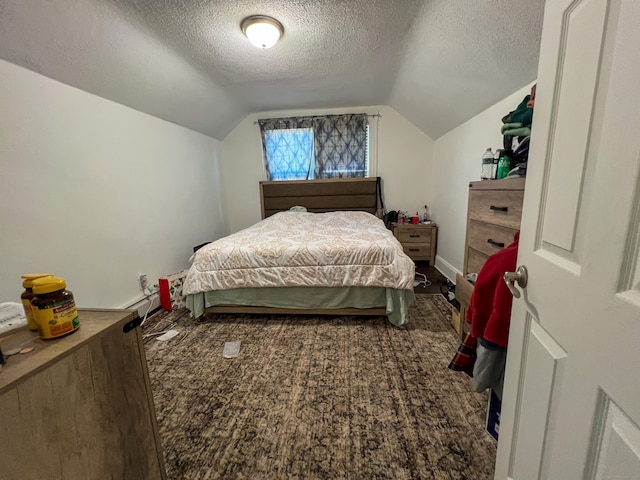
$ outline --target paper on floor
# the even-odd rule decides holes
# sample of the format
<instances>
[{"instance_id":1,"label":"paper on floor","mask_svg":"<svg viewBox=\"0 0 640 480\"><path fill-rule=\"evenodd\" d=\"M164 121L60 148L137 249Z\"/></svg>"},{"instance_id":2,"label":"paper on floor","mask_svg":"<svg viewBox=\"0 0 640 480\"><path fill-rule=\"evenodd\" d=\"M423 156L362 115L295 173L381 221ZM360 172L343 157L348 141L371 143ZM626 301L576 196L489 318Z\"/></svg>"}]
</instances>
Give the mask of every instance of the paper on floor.
<instances>
[{"instance_id":1,"label":"paper on floor","mask_svg":"<svg viewBox=\"0 0 640 480\"><path fill-rule=\"evenodd\" d=\"M179 334L180 333L176 330L169 330L165 333L157 337L157 340L162 341L167 341L173 338Z\"/></svg>"},{"instance_id":2,"label":"paper on floor","mask_svg":"<svg viewBox=\"0 0 640 480\"><path fill-rule=\"evenodd\" d=\"M234 358L238 356L240 348L241 342L239 341L234 341L230 342L225 342L223 352L223 357L226 358Z\"/></svg>"}]
</instances>

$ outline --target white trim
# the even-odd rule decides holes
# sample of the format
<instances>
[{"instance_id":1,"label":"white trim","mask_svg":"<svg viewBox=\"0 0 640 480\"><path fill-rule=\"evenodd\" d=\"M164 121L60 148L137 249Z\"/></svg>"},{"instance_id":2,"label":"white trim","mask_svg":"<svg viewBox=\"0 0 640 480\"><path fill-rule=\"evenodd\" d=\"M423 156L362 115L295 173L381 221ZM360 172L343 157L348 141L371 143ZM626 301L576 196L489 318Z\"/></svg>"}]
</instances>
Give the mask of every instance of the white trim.
<instances>
[{"instance_id":1,"label":"white trim","mask_svg":"<svg viewBox=\"0 0 640 480\"><path fill-rule=\"evenodd\" d=\"M436 259L434 265L435 268L439 271L453 283L455 284L456 274L461 274L461 272L441 257L436 254Z\"/></svg>"},{"instance_id":2,"label":"white trim","mask_svg":"<svg viewBox=\"0 0 640 480\"><path fill-rule=\"evenodd\" d=\"M158 294L154 292L154 294L147 296L142 297L133 303L120 307L123 309L137 310L139 316L143 317L147 311L151 311L159 307L160 307L160 299ZM151 302L151 308L148 307Z\"/></svg>"}]
</instances>

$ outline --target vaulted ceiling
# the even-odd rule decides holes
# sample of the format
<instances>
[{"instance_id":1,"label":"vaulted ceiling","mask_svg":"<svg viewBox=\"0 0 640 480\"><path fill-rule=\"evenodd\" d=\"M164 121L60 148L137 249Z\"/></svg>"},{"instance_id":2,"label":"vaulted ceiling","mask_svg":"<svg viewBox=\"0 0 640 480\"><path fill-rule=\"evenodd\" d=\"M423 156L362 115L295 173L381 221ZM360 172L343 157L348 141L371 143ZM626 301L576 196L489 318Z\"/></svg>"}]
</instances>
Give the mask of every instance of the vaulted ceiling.
<instances>
[{"instance_id":1,"label":"vaulted ceiling","mask_svg":"<svg viewBox=\"0 0 640 480\"><path fill-rule=\"evenodd\" d=\"M304 109L374 105L390 105L434 139L535 79L544 0L0 0L0 58L86 91L222 140L247 114L269 110ZM284 26L285 34L276 46L264 51L251 46L239 28L242 19L255 13L276 17Z\"/></svg>"}]
</instances>

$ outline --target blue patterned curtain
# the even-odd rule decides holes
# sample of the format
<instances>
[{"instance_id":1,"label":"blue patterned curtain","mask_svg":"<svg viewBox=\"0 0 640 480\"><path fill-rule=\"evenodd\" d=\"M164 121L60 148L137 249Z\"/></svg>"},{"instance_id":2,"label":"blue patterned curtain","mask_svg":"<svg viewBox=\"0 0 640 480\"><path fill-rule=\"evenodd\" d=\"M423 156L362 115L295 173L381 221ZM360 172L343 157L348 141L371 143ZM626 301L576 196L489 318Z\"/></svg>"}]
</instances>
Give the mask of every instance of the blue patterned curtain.
<instances>
[{"instance_id":1,"label":"blue patterned curtain","mask_svg":"<svg viewBox=\"0 0 640 480\"><path fill-rule=\"evenodd\" d=\"M344 115L333 115L322 117L315 117L315 137L316 157L315 174L316 178L349 177L365 177L367 173L367 114L346 114Z\"/></svg>"},{"instance_id":2,"label":"blue patterned curtain","mask_svg":"<svg viewBox=\"0 0 640 480\"><path fill-rule=\"evenodd\" d=\"M271 180L347 177L365 177L367 173L368 148L367 127L367 114L346 114L314 117L297 117L259 120L267 178Z\"/></svg>"}]
</instances>

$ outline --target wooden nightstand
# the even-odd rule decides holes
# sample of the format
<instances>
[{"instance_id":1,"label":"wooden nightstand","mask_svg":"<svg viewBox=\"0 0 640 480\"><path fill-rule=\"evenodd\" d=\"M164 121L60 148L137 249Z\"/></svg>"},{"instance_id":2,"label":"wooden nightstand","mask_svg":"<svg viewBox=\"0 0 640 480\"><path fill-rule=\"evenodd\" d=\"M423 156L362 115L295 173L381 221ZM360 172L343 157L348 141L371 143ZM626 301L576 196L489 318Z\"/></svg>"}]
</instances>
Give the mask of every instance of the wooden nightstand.
<instances>
[{"instance_id":1,"label":"wooden nightstand","mask_svg":"<svg viewBox=\"0 0 640 480\"><path fill-rule=\"evenodd\" d=\"M435 261L437 238L437 227L434 223L426 224L402 224L392 223L394 236L399 240L403 247L404 252L415 261L428 261L430 266L434 265Z\"/></svg>"}]
</instances>

